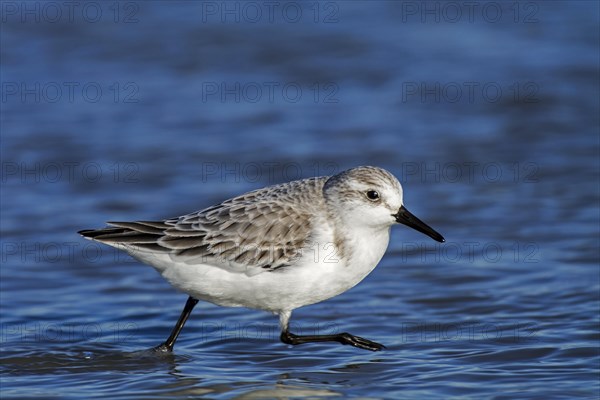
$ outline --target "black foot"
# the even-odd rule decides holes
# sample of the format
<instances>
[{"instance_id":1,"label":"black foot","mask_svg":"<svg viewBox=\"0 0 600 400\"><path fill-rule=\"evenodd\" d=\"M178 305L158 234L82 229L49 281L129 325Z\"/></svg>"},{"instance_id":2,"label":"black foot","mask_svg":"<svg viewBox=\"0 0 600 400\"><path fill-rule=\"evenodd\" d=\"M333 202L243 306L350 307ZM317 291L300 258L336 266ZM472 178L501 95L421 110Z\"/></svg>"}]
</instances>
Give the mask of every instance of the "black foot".
<instances>
[{"instance_id":1,"label":"black foot","mask_svg":"<svg viewBox=\"0 0 600 400\"><path fill-rule=\"evenodd\" d=\"M347 345L351 345L363 349L373 351L380 351L386 348L384 345L361 337L352 335L345 332L339 335L343 338L340 343Z\"/></svg>"},{"instance_id":2,"label":"black foot","mask_svg":"<svg viewBox=\"0 0 600 400\"><path fill-rule=\"evenodd\" d=\"M152 352L165 353L170 353L173 351L173 347L171 346L169 346L165 343L162 344L157 346L150 349Z\"/></svg>"},{"instance_id":3,"label":"black foot","mask_svg":"<svg viewBox=\"0 0 600 400\"><path fill-rule=\"evenodd\" d=\"M334 341L346 345L350 345L359 348L372 351L379 351L385 348L385 346L381 344L356 336L350 334L346 332L334 335L310 335L304 336L296 335L289 332L286 331L282 332L280 337L281 341L287 344L295 345L312 342L319 342Z\"/></svg>"}]
</instances>

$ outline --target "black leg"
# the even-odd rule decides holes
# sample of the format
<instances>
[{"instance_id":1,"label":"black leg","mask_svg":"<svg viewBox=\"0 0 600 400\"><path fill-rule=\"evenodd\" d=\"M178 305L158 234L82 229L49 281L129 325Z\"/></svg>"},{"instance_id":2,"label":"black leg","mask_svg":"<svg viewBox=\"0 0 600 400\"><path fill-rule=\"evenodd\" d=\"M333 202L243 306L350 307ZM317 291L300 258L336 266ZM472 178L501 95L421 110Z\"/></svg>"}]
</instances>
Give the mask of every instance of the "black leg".
<instances>
[{"instance_id":1,"label":"black leg","mask_svg":"<svg viewBox=\"0 0 600 400\"><path fill-rule=\"evenodd\" d=\"M162 344L152 349L158 352L172 352L175 343L182 329L190 315L193 309L198 302L198 300L189 296L183 310L179 318L168 339Z\"/></svg>"},{"instance_id":2,"label":"black leg","mask_svg":"<svg viewBox=\"0 0 600 400\"><path fill-rule=\"evenodd\" d=\"M345 332L343 333L332 335L296 335L290 332L287 329L282 332L280 337L281 341L287 344L295 345L312 342L326 342L333 341L338 342L344 345L349 345L363 349L374 351L378 351L384 349L384 345L356 336L350 334Z\"/></svg>"}]
</instances>

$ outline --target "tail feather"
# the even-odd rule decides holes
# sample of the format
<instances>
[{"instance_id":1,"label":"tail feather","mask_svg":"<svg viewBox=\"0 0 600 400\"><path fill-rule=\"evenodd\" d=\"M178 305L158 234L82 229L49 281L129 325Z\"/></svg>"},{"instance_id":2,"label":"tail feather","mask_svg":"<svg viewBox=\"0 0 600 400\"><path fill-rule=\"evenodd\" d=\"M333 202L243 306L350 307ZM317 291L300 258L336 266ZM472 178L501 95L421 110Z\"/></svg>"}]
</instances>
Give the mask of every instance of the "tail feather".
<instances>
[{"instance_id":1,"label":"tail feather","mask_svg":"<svg viewBox=\"0 0 600 400\"><path fill-rule=\"evenodd\" d=\"M111 235L120 234L124 233L128 231L127 229L119 228L104 228L102 229L90 229L78 231L78 235L79 234L86 238L96 240L101 240L101 236L106 235Z\"/></svg>"},{"instance_id":2,"label":"tail feather","mask_svg":"<svg viewBox=\"0 0 600 400\"><path fill-rule=\"evenodd\" d=\"M162 229L158 227L158 223L153 226L139 222L108 222L109 227L99 229L83 230L77 232L86 238L103 242L142 243L155 243L160 237L164 235L164 231L168 228L164 223Z\"/></svg>"},{"instance_id":3,"label":"tail feather","mask_svg":"<svg viewBox=\"0 0 600 400\"><path fill-rule=\"evenodd\" d=\"M149 227L135 222L131 223L112 222L108 224L116 226L98 229L81 230L77 233L88 239L96 241L117 247L125 246L130 249L149 250L167 252L171 250L157 244L162 235L162 231L155 227Z\"/></svg>"}]
</instances>

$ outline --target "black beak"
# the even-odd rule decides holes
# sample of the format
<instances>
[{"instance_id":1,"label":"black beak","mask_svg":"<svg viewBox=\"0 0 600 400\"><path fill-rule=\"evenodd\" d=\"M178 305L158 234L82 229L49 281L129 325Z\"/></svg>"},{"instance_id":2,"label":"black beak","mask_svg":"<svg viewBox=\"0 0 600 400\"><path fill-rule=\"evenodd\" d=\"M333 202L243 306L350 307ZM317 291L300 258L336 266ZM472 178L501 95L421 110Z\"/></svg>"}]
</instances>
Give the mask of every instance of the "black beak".
<instances>
[{"instance_id":1,"label":"black beak","mask_svg":"<svg viewBox=\"0 0 600 400\"><path fill-rule=\"evenodd\" d=\"M435 240L439 242L445 242L445 240L442 235L441 235L432 228L420 220L406 209L404 206L401 206L397 214L393 215L398 223L400 223L410 227L420 232L425 234Z\"/></svg>"}]
</instances>

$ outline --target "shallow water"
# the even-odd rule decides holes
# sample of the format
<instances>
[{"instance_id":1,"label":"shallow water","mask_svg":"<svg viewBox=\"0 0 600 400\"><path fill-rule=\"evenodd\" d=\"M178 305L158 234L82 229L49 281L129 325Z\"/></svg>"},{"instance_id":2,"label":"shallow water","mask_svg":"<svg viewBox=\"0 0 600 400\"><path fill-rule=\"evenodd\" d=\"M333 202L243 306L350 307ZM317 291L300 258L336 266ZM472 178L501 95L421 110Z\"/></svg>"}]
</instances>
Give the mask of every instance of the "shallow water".
<instances>
[{"instance_id":1,"label":"shallow water","mask_svg":"<svg viewBox=\"0 0 600 400\"><path fill-rule=\"evenodd\" d=\"M593 2L450 3L370 2L283 3L271 14L263 2L169 3L159 2L83 3L70 14L62 2L3 2L1 30L2 113L1 324L1 398L180 398L314 398L337 397L400 398L597 398L599 394L599 280L598 5ZM250 189L297 178L334 173L362 163L387 167L404 183L406 207L446 236L447 243L441 245L403 227L394 227L388 252L376 270L357 287L329 301L297 310L292 318L294 330L307 333L348 331L385 344L386 351L374 353L332 344L308 344L291 348L279 342L276 318L263 312L198 305L171 355L157 356L143 351L165 340L187 297L171 289L156 272L111 249L80 239L76 230L103 226L104 221L165 218L196 210Z\"/></svg>"}]
</instances>

